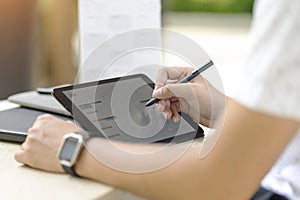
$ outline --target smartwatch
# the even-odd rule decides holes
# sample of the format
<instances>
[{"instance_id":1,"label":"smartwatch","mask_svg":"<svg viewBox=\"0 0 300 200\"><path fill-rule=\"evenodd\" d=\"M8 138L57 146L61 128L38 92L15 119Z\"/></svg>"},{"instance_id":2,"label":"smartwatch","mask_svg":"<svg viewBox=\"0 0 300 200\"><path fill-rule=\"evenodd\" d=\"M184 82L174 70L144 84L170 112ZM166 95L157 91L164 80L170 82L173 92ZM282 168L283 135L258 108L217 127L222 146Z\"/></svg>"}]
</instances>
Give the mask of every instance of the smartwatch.
<instances>
[{"instance_id":1,"label":"smartwatch","mask_svg":"<svg viewBox=\"0 0 300 200\"><path fill-rule=\"evenodd\" d=\"M74 166L77 161L82 150L83 145L84 141L84 136L80 134L76 133L69 133L64 136L63 141L58 151L58 152L57 156L60 161L60 163L64 170L71 175L79 177L79 175L75 172L74 167Z\"/></svg>"}]
</instances>

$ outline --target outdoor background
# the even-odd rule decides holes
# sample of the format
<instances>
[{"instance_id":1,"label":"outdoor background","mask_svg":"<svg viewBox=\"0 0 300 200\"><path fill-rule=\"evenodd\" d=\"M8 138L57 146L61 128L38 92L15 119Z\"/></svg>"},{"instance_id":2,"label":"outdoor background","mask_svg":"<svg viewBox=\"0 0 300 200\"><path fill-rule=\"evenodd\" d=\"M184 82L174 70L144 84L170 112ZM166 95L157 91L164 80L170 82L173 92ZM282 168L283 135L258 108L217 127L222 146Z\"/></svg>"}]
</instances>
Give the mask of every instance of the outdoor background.
<instances>
[{"instance_id":1,"label":"outdoor background","mask_svg":"<svg viewBox=\"0 0 300 200\"><path fill-rule=\"evenodd\" d=\"M177 31L189 37L198 43L209 55L214 62L221 76L226 94L230 96L234 95L236 85L234 76L237 75L247 49L249 28L251 24L252 14L253 0L170 0L163 0L163 27Z\"/></svg>"},{"instance_id":2,"label":"outdoor background","mask_svg":"<svg viewBox=\"0 0 300 200\"><path fill-rule=\"evenodd\" d=\"M74 0L28 0L24 1L16 0L0 0L0 31L1 36L0 45L0 99L4 99L11 94L32 89L36 87L44 87L73 82L78 64L77 2ZM245 52L248 33L251 21L253 0L162 0L162 23L163 27L182 33L191 38L204 48L213 60L218 68L224 83L227 94L232 94L234 90L234 85L233 77Z\"/></svg>"}]
</instances>

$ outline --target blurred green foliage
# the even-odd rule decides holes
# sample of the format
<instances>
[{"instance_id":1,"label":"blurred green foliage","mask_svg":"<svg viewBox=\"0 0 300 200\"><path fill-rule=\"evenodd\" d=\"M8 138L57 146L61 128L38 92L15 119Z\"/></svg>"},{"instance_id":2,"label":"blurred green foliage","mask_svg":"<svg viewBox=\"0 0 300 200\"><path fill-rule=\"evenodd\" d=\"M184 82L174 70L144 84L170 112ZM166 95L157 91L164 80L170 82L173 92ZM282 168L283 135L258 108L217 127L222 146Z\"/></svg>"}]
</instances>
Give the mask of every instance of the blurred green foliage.
<instances>
[{"instance_id":1,"label":"blurred green foliage","mask_svg":"<svg viewBox=\"0 0 300 200\"><path fill-rule=\"evenodd\" d=\"M165 5L167 6L166 9L174 11L185 11L204 12L216 12L231 13L252 12L253 2L255 0L162 0Z\"/></svg>"}]
</instances>

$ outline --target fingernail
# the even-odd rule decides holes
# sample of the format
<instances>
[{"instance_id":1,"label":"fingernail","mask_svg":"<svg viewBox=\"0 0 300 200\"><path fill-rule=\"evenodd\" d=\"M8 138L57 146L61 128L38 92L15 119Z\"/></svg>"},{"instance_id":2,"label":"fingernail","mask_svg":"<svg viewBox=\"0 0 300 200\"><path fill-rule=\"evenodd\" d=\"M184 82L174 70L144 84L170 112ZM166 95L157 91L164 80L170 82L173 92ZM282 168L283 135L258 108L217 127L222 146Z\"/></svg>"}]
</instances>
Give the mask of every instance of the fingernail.
<instances>
[{"instance_id":1,"label":"fingernail","mask_svg":"<svg viewBox=\"0 0 300 200\"><path fill-rule=\"evenodd\" d=\"M170 112L164 112L165 117L166 119L170 119L172 115Z\"/></svg>"},{"instance_id":2,"label":"fingernail","mask_svg":"<svg viewBox=\"0 0 300 200\"><path fill-rule=\"evenodd\" d=\"M179 122L179 118L178 117L174 117L174 121L175 123Z\"/></svg>"},{"instance_id":3,"label":"fingernail","mask_svg":"<svg viewBox=\"0 0 300 200\"><path fill-rule=\"evenodd\" d=\"M164 84L162 83L156 83L155 86L155 90L157 90L159 88L164 86Z\"/></svg>"},{"instance_id":4,"label":"fingernail","mask_svg":"<svg viewBox=\"0 0 300 200\"><path fill-rule=\"evenodd\" d=\"M167 116L168 118L168 113L167 112L163 112L163 114L166 120L167 118L168 120Z\"/></svg>"},{"instance_id":5,"label":"fingernail","mask_svg":"<svg viewBox=\"0 0 300 200\"><path fill-rule=\"evenodd\" d=\"M162 88L160 88L158 89L153 92L153 96L161 96L162 94Z\"/></svg>"}]
</instances>

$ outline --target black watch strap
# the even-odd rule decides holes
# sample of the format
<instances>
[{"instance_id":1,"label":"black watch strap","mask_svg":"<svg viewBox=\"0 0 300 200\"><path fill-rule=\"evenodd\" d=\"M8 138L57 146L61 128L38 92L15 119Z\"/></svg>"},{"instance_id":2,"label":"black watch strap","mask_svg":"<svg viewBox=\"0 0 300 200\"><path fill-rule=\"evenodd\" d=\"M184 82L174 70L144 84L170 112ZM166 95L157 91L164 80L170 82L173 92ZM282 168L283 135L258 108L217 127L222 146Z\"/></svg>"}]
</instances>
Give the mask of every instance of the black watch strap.
<instances>
[{"instance_id":1,"label":"black watch strap","mask_svg":"<svg viewBox=\"0 0 300 200\"><path fill-rule=\"evenodd\" d=\"M61 146L59 152L57 156L61 163L61 165L65 172L72 175L72 176L79 177L81 177L75 172L74 168L74 164L75 165L82 150L83 144L83 142L89 138L89 134L88 133L83 131L83 132L78 133L76 132L70 133L65 135L64 138L63 144ZM73 149L73 153L71 157L70 158L60 157L64 148L63 148L66 143L68 140L68 138L72 138L72 137L76 139L77 140L77 144L76 145Z\"/></svg>"},{"instance_id":2,"label":"black watch strap","mask_svg":"<svg viewBox=\"0 0 300 200\"><path fill-rule=\"evenodd\" d=\"M60 165L63 167L64 171L72 175L72 176L79 177L81 177L75 172L74 167L69 167L64 165Z\"/></svg>"}]
</instances>

